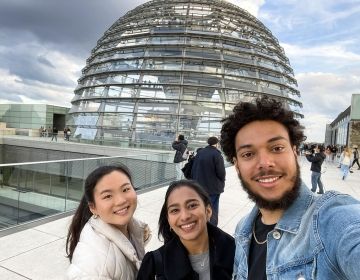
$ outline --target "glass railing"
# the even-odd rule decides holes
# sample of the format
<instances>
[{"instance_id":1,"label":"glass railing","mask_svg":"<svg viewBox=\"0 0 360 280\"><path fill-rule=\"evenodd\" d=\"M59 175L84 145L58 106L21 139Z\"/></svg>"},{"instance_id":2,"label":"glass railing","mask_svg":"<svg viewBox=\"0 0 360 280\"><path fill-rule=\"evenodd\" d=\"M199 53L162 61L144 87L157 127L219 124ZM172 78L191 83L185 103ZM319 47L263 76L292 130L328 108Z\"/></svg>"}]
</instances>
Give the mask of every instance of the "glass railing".
<instances>
[{"instance_id":1,"label":"glass railing","mask_svg":"<svg viewBox=\"0 0 360 280\"><path fill-rule=\"evenodd\" d=\"M118 164L120 163L125 165L131 170L134 184L137 191L145 190L166 184L175 179L175 167L169 155L165 154L150 154L145 155L137 155L133 157L103 157L26 163L4 164L0 164L0 231L4 229L51 215L62 213L76 209L83 192L83 187L84 181L88 174L97 167L103 165Z\"/></svg>"}]
</instances>

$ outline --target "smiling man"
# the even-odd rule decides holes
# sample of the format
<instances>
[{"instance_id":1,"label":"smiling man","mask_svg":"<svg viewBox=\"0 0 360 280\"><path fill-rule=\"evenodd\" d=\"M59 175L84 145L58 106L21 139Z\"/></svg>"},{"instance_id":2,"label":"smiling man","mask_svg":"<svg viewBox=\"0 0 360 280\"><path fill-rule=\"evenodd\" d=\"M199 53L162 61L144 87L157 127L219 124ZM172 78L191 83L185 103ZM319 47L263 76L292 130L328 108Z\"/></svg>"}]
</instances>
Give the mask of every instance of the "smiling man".
<instances>
[{"instance_id":1,"label":"smiling man","mask_svg":"<svg viewBox=\"0 0 360 280\"><path fill-rule=\"evenodd\" d=\"M291 111L284 108L278 101L264 97L254 103L242 102L237 105L230 116L224 119L221 134L221 145L227 160L234 164L243 188L256 205L250 213L239 222L235 231L236 248L233 279L360 279L360 269L358 262L360 255L360 202L350 196L334 192L328 192L321 197L314 195L301 181L296 149L304 138L302 128Z\"/></svg>"}]
</instances>

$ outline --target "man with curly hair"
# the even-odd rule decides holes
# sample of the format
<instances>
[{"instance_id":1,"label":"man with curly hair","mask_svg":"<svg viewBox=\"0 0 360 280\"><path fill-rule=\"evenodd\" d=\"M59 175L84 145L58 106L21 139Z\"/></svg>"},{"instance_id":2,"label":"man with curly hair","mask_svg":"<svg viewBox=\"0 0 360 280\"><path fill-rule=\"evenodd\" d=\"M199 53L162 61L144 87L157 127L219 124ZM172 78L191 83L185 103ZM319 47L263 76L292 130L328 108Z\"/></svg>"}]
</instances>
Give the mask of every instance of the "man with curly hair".
<instances>
[{"instance_id":1,"label":"man with curly hair","mask_svg":"<svg viewBox=\"0 0 360 280\"><path fill-rule=\"evenodd\" d=\"M292 112L283 107L281 103L273 99L264 97L256 99L254 103L248 102L241 102L235 106L232 114L223 120L220 143L227 160L234 164L243 188L255 205L251 212L238 223L235 234L236 248L234 267L234 279L360 279L360 267L357 262L360 257L360 202L350 196L331 191L316 197L301 180L299 165L297 161L297 148L304 139L303 128L295 118Z\"/></svg>"}]
</instances>

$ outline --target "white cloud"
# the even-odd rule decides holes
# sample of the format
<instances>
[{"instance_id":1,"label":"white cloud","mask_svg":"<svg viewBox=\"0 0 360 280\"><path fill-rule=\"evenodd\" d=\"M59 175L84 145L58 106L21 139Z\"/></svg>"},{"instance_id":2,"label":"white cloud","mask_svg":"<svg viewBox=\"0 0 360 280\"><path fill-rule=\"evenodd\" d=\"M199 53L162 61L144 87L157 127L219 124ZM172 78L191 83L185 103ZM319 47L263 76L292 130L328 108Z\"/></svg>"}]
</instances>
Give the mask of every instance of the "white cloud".
<instances>
[{"instance_id":1,"label":"white cloud","mask_svg":"<svg viewBox=\"0 0 360 280\"><path fill-rule=\"evenodd\" d=\"M323 114L319 114L315 112L309 112L301 122L302 125L304 125L305 129L304 133L307 137L307 142L312 142L323 143L325 139L325 135L326 125L330 123L334 120Z\"/></svg>"},{"instance_id":2,"label":"white cloud","mask_svg":"<svg viewBox=\"0 0 360 280\"><path fill-rule=\"evenodd\" d=\"M325 135L326 124L330 123L343 111L350 106L352 94L358 92L360 87L360 77L356 75L313 72L309 72L307 73L301 73L296 76L301 94L301 100L303 103L303 113L306 117L302 122L306 129L306 133L309 141L322 142L324 141Z\"/></svg>"},{"instance_id":3,"label":"white cloud","mask_svg":"<svg viewBox=\"0 0 360 280\"><path fill-rule=\"evenodd\" d=\"M360 54L358 54L348 50L348 46L352 45L356 42L349 40L347 41L339 42L335 42L330 44L313 46L314 47L303 47L299 45L295 45L284 43L280 43L284 48L287 55L288 56L294 59L300 60L306 57L315 57L323 59L332 60L336 60L341 63L352 62L360 62Z\"/></svg>"},{"instance_id":4,"label":"white cloud","mask_svg":"<svg viewBox=\"0 0 360 280\"><path fill-rule=\"evenodd\" d=\"M258 17L259 11L260 8L265 4L265 0L226 0L244 9L254 16L257 17Z\"/></svg>"}]
</instances>

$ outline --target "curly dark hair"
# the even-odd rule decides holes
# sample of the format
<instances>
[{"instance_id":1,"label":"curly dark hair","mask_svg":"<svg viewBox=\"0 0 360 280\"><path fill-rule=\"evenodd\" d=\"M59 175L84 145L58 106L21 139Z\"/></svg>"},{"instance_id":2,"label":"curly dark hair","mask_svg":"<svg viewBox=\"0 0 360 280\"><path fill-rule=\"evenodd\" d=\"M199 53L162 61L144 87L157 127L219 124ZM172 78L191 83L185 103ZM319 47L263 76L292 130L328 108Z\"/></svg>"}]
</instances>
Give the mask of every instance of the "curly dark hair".
<instances>
[{"instance_id":1,"label":"curly dark hair","mask_svg":"<svg viewBox=\"0 0 360 280\"><path fill-rule=\"evenodd\" d=\"M222 120L223 125L221 131L221 135L220 144L228 162L234 163L233 159L236 158L235 137L240 129L249 123L254 121L271 120L278 122L285 126L289 134L291 144L298 147L305 138L303 131L303 128L295 118L293 112L283 107L281 102L274 99L266 97L257 98L254 103L248 102L239 102L234 108L232 114Z\"/></svg>"}]
</instances>

